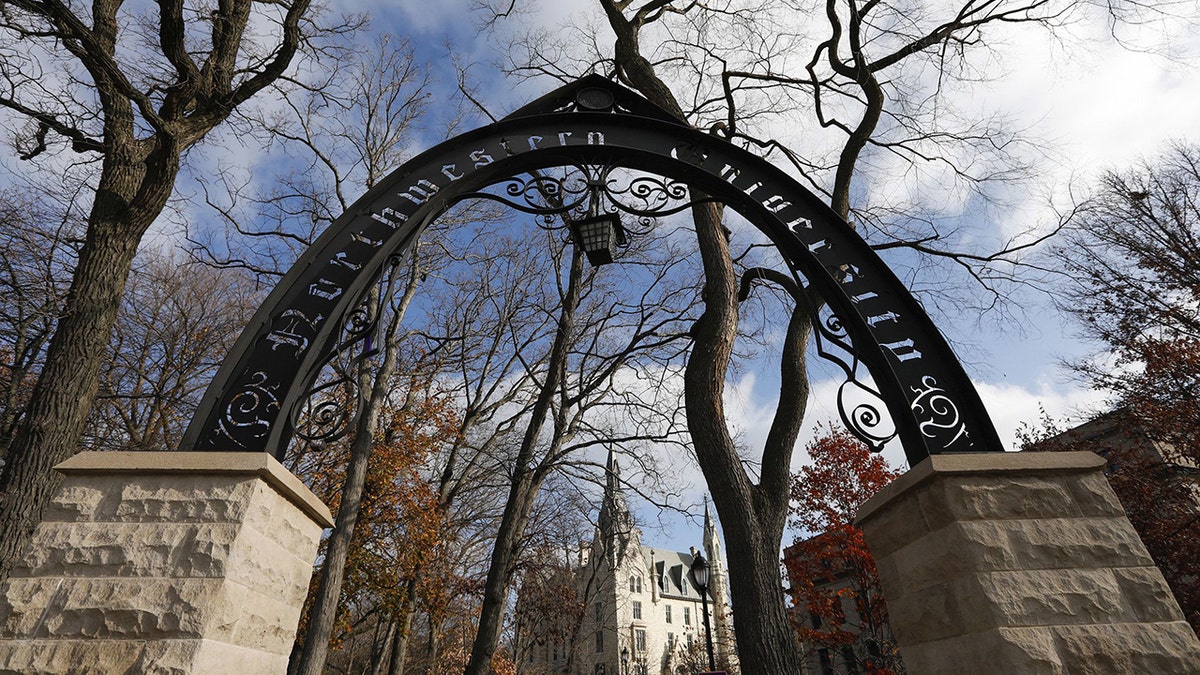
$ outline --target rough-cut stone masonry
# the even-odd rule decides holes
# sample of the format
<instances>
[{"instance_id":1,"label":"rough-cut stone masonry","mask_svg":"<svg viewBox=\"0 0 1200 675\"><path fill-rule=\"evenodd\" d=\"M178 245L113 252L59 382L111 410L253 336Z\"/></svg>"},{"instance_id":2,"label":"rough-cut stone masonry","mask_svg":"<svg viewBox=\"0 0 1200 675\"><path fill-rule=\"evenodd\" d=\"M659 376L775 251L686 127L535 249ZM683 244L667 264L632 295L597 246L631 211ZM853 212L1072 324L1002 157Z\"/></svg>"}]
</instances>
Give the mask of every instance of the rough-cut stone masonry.
<instances>
[{"instance_id":1,"label":"rough-cut stone masonry","mask_svg":"<svg viewBox=\"0 0 1200 675\"><path fill-rule=\"evenodd\" d=\"M24 563L15 570L0 600L0 673L284 673L310 576L321 529L333 525L329 510L275 460L264 453L83 453L57 467L66 477L34 538Z\"/></svg>"},{"instance_id":2,"label":"rough-cut stone masonry","mask_svg":"<svg viewBox=\"0 0 1200 675\"><path fill-rule=\"evenodd\" d=\"M959 673L1109 675L1153 673L1200 673L1200 644L1126 516L1103 473L1104 460L1089 452L937 455L920 464L863 506L857 518L877 563L895 633L910 672L920 675Z\"/></svg>"}]
</instances>

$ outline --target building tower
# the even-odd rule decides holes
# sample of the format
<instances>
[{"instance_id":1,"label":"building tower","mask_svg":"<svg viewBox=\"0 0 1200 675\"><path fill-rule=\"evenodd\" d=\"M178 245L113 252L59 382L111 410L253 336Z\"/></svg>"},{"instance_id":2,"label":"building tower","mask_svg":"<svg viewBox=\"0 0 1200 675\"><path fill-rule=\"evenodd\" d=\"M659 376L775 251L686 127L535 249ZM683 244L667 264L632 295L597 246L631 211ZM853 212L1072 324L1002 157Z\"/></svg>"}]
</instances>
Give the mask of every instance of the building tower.
<instances>
[{"instance_id":1,"label":"building tower","mask_svg":"<svg viewBox=\"0 0 1200 675\"><path fill-rule=\"evenodd\" d=\"M605 488L592 541L581 546L578 566L571 571L576 607L582 610L581 615L551 610L526 617L521 638L523 648L517 656L522 675L690 675L695 672L695 656L703 651L702 597L689 572L697 551L683 552L643 545L641 532L634 522L621 485L620 469L611 451L607 459ZM730 623L726 605L728 591L719 536L706 506L704 545L711 566L709 588L714 648L720 665L730 664L730 673L737 673ZM546 585L546 579L530 577L532 584L518 592L520 597L536 598Z\"/></svg>"},{"instance_id":2,"label":"building tower","mask_svg":"<svg viewBox=\"0 0 1200 675\"><path fill-rule=\"evenodd\" d=\"M704 507L704 527L703 544L710 567L709 593L712 599L713 638L716 655L717 665L732 670L737 670L737 658L729 609L728 582L724 565L720 537L710 513L708 501L706 496Z\"/></svg>"}]
</instances>

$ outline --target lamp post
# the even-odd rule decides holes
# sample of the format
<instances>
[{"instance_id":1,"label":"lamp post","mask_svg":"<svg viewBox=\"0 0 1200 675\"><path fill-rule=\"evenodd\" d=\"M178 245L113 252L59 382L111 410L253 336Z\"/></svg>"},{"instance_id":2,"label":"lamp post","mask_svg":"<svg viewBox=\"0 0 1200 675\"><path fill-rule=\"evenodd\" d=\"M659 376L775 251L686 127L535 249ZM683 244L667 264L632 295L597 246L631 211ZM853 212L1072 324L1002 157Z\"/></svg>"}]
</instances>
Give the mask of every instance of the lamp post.
<instances>
[{"instance_id":1,"label":"lamp post","mask_svg":"<svg viewBox=\"0 0 1200 675\"><path fill-rule=\"evenodd\" d=\"M627 646L622 648L620 656L621 662L622 675L628 675L629 650Z\"/></svg>"},{"instance_id":2,"label":"lamp post","mask_svg":"<svg viewBox=\"0 0 1200 675\"><path fill-rule=\"evenodd\" d=\"M703 610L703 617L709 666L710 671L716 671L713 645L709 621L707 595L709 578L709 566L708 562L701 553L697 552L694 557L690 570L694 581L701 595Z\"/></svg>"}]
</instances>

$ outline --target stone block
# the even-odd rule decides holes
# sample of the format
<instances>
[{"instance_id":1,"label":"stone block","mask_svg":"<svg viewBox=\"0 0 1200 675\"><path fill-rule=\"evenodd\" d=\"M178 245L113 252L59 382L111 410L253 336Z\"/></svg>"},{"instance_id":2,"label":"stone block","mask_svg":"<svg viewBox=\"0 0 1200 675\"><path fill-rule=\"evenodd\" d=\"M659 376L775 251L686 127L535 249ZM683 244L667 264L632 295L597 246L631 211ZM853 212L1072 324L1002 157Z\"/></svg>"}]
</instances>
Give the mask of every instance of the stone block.
<instances>
[{"instance_id":1,"label":"stone block","mask_svg":"<svg viewBox=\"0 0 1200 675\"><path fill-rule=\"evenodd\" d=\"M1111 571L1102 569L1078 569L1067 568L1054 570L1017 570L983 573L976 578L978 593L984 597L991 612L991 625L1011 627L1097 623L1109 621L1125 622L1134 618L1121 603L1119 586Z\"/></svg>"},{"instance_id":2,"label":"stone block","mask_svg":"<svg viewBox=\"0 0 1200 675\"><path fill-rule=\"evenodd\" d=\"M0 675L111 675L115 673L146 675L215 675L223 674L254 675L286 672L287 656L261 652L211 640L111 640L87 642L52 640L25 640L18 642L0 642Z\"/></svg>"},{"instance_id":3,"label":"stone block","mask_svg":"<svg viewBox=\"0 0 1200 675\"><path fill-rule=\"evenodd\" d=\"M57 467L67 475L46 519L35 533L30 555L17 567L0 601L0 673L285 673L322 529L333 524L328 509L272 458L258 453L83 453Z\"/></svg>"},{"instance_id":4,"label":"stone block","mask_svg":"<svg viewBox=\"0 0 1200 675\"><path fill-rule=\"evenodd\" d=\"M1056 518L1082 515L1067 485L1055 476L1018 475L1006 476L1004 481L997 481L992 475L958 475L939 478L931 482L929 489L922 494L923 507L949 521L1045 518Z\"/></svg>"},{"instance_id":5,"label":"stone block","mask_svg":"<svg viewBox=\"0 0 1200 675\"><path fill-rule=\"evenodd\" d=\"M923 675L960 675L965 672L980 673L994 672L1027 675L1063 675L1067 672L1058 653L1053 635L1045 629L1016 629L1002 628L939 640L904 648L903 653L908 672Z\"/></svg>"},{"instance_id":6,"label":"stone block","mask_svg":"<svg viewBox=\"0 0 1200 675\"><path fill-rule=\"evenodd\" d=\"M877 564L894 632L910 672L927 674L973 672L980 674L1039 673L1200 673L1200 642L1183 618L1162 578L1103 478L1103 460L1091 453L1061 453L1065 456L937 456L913 469L863 506L858 519ZM907 526L920 521L922 529Z\"/></svg>"},{"instance_id":7,"label":"stone block","mask_svg":"<svg viewBox=\"0 0 1200 675\"><path fill-rule=\"evenodd\" d=\"M1115 568L1111 571L1120 590L1121 601L1125 609L1124 613L1137 621L1146 622L1178 622L1186 620L1163 576L1156 566Z\"/></svg>"},{"instance_id":8,"label":"stone block","mask_svg":"<svg viewBox=\"0 0 1200 675\"><path fill-rule=\"evenodd\" d=\"M298 604L258 592L235 583L227 583L223 590L223 595L210 605L203 637L217 642L284 656L290 655L295 635L295 629L301 615L303 596Z\"/></svg>"},{"instance_id":9,"label":"stone block","mask_svg":"<svg viewBox=\"0 0 1200 675\"><path fill-rule=\"evenodd\" d=\"M44 583L39 579L11 579L5 600L0 605L0 639L23 638L90 639L174 639L203 637L206 608L219 601L223 583L221 579L109 578L60 579L53 583Z\"/></svg>"},{"instance_id":10,"label":"stone block","mask_svg":"<svg viewBox=\"0 0 1200 675\"><path fill-rule=\"evenodd\" d=\"M1112 488L1106 476L1099 471L1077 475L1067 483L1073 498L1079 509L1081 515L1095 517L1126 517L1124 509Z\"/></svg>"},{"instance_id":11,"label":"stone block","mask_svg":"<svg viewBox=\"0 0 1200 675\"><path fill-rule=\"evenodd\" d=\"M119 576L128 577L161 575L163 569L173 569L177 575L192 577L219 577L225 574L225 567L240 527L235 523L77 523L45 522L39 532L39 545L32 548L13 573L14 577L41 576Z\"/></svg>"},{"instance_id":12,"label":"stone block","mask_svg":"<svg viewBox=\"0 0 1200 675\"><path fill-rule=\"evenodd\" d=\"M952 581L923 588L923 592L901 595L885 594L892 630L900 645L917 644L939 640L963 634L965 623L973 616L963 611L960 594ZM885 591L890 587L884 582Z\"/></svg>"},{"instance_id":13,"label":"stone block","mask_svg":"<svg viewBox=\"0 0 1200 675\"><path fill-rule=\"evenodd\" d=\"M1057 626L1050 628L1062 660L1072 675L1143 675L1149 673L1193 674L1200 673L1200 651L1195 634L1187 623L1181 621L1173 623L1134 623L1079 626Z\"/></svg>"},{"instance_id":14,"label":"stone block","mask_svg":"<svg viewBox=\"0 0 1200 675\"><path fill-rule=\"evenodd\" d=\"M324 525L291 506L288 499L279 493L266 483L260 482L257 487L244 518L244 524L279 544L294 555L311 561L317 552L313 542L319 542Z\"/></svg>"},{"instance_id":15,"label":"stone block","mask_svg":"<svg viewBox=\"0 0 1200 675\"><path fill-rule=\"evenodd\" d=\"M887 509L873 513L870 518L862 520L859 524L874 556L880 558L923 537L932 530L927 521L927 512L923 509L918 496L914 494L901 496L893 502L889 503Z\"/></svg>"}]
</instances>

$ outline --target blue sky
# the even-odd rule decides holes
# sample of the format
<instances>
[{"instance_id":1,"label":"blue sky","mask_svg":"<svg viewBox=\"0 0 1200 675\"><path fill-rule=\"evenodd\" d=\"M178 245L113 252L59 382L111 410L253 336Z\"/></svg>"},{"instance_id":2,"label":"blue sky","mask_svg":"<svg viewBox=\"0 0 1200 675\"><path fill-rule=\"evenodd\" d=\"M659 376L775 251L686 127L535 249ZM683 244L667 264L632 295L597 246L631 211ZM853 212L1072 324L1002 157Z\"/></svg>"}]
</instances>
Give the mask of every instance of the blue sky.
<instances>
[{"instance_id":1,"label":"blue sky","mask_svg":"<svg viewBox=\"0 0 1200 675\"><path fill-rule=\"evenodd\" d=\"M1168 139L1200 139L1200 60L1200 31L1182 20L1124 33L1128 44L1162 47L1166 54L1126 48L1114 42L1104 21L1080 21L1053 39L1040 30L1009 31L982 65L987 85L963 88L953 94L960 110L984 115L999 110L1035 140L1041 153L1036 178L1002 195L1003 206L983 209L930 176L908 180L882 160L858 187L873 199L912 198L938 206L942 218L959 219L982 240L995 239L1028 227L1043 227L1055 220L1054 206L1061 209L1085 194L1101 170L1126 167L1140 157L1154 155ZM1019 422L1036 420L1039 405L1055 416L1076 415L1099 406L1100 397L1062 372L1057 361L1086 354L1092 349L1075 338L1046 295L1026 292L1017 301L1025 320L1017 327L997 317L950 310L934 317L957 348L1005 440L1010 440ZM437 103L445 105L453 99L455 61L468 65L480 99L495 113L502 114L557 85L551 80L516 82L497 73L493 62L502 56L499 40L476 35L477 16L470 11L476 0L403 0L388 2L363 0L335 5L337 11L364 11L374 16L373 29L411 39L419 58L430 63L436 78ZM731 383L727 405L734 422L752 448L763 439L779 385L773 367L741 372ZM595 12L593 0L535 0L525 5L534 10L503 26L508 32L531 26L553 34ZM251 167L263 161L258 147L226 131L196 159ZM830 394L838 383L818 377L808 415L811 424L837 416ZM684 551L700 538L698 523L692 535L648 534L647 540ZM688 501L698 506L704 489L697 470L681 471L681 478L689 482ZM426 147L443 139L438 123L425 126ZM592 20L600 46L612 42L602 22ZM659 514L643 507L640 514L646 525L654 525ZM678 527L679 518L667 515L667 526ZM902 455L895 449L886 452L894 461ZM481 115L466 126L484 123Z\"/></svg>"},{"instance_id":2,"label":"blue sky","mask_svg":"<svg viewBox=\"0 0 1200 675\"><path fill-rule=\"evenodd\" d=\"M1074 198L1083 197L1101 170L1126 167L1140 157L1153 155L1170 139L1197 138L1196 120L1200 120L1200 72L1192 63L1200 38L1181 21L1123 33L1126 43L1165 49L1163 54L1116 45L1103 21L1080 21L1053 38L1043 31L1024 30L1008 32L983 67L990 80L985 86L963 88L956 102L960 109L984 115L1000 110L1037 142L1041 154L1036 177L1003 196L1002 206L985 209L954 203L963 197L929 180L906 181L889 178L885 165L859 187L880 199L900 193L942 200L945 218L960 218L984 240L997 239L1028 227L1046 227L1056 219L1054 208L1066 209ZM1045 293L1021 292L1013 308L1023 321L1018 325L999 317L966 312L933 312L941 329L956 346L1006 442L1010 442L1019 423L1035 421L1040 407L1057 416L1079 416L1102 405L1101 397L1069 377L1058 365L1063 358L1079 358L1093 349L1078 340ZM441 77L451 74L450 54L470 66L482 100L498 114L557 85L551 80L517 83L496 74L490 62L500 57L496 43L476 36L470 0L434 3L404 0L397 3L362 5L376 17L376 28L410 36L422 57L430 59ZM731 383L728 403L733 420L752 447L764 436L778 387L772 367L743 373ZM589 0L532 3L538 9L509 25L538 27L552 33L594 11ZM829 394L837 383L818 380L808 416L812 422L837 416ZM664 534L664 544L684 550L700 535L697 527L695 537ZM697 473L691 473L691 497L698 501L703 489ZM601 21L598 42L604 46L612 43ZM643 509L642 520L652 526L659 514ZM666 516L667 526L679 530L679 518ZM885 452L896 462L901 456L897 448Z\"/></svg>"}]
</instances>

